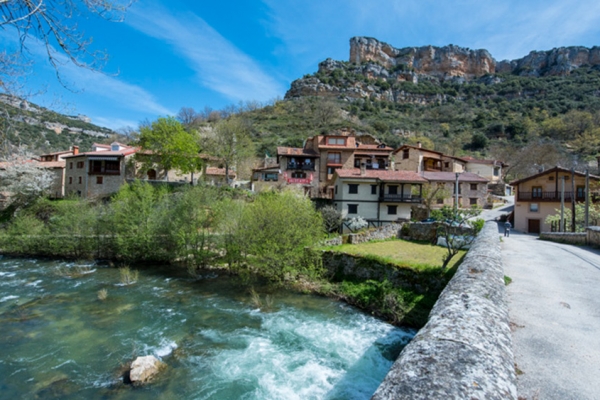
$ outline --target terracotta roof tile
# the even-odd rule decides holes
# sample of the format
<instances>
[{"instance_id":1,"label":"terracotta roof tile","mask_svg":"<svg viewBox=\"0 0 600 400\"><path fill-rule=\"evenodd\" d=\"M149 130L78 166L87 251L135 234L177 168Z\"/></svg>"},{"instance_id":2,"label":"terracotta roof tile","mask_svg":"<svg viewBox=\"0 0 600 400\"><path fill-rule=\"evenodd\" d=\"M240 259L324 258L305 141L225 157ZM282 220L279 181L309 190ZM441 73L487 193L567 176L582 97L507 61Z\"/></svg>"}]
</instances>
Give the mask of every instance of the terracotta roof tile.
<instances>
[{"instance_id":1,"label":"terracotta roof tile","mask_svg":"<svg viewBox=\"0 0 600 400\"><path fill-rule=\"evenodd\" d=\"M225 176L225 169L223 168L216 168L208 167L210 168L206 168L206 175L214 175ZM229 172L229 176L231 177L235 177L236 175L235 171L230 170Z\"/></svg>"},{"instance_id":2,"label":"terracotta roof tile","mask_svg":"<svg viewBox=\"0 0 600 400\"><path fill-rule=\"evenodd\" d=\"M311 149L298 148L288 147L277 147L277 156L288 156L309 157L313 157L311 158L319 157L318 153Z\"/></svg>"},{"instance_id":3,"label":"terracotta roof tile","mask_svg":"<svg viewBox=\"0 0 600 400\"><path fill-rule=\"evenodd\" d=\"M456 172L426 171L422 173L425 178L430 181L445 182L455 182L456 178ZM467 172L459 173L459 182L474 182L487 183L488 180L474 173Z\"/></svg>"},{"instance_id":4,"label":"terracotta roof tile","mask_svg":"<svg viewBox=\"0 0 600 400\"><path fill-rule=\"evenodd\" d=\"M412 171L375 170L366 170L364 175L361 175L361 171L357 167L352 169L338 169L334 172L341 178L352 179L378 179L383 181L412 182L426 183L427 181L417 173Z\"/></svg>"}]
</instances>

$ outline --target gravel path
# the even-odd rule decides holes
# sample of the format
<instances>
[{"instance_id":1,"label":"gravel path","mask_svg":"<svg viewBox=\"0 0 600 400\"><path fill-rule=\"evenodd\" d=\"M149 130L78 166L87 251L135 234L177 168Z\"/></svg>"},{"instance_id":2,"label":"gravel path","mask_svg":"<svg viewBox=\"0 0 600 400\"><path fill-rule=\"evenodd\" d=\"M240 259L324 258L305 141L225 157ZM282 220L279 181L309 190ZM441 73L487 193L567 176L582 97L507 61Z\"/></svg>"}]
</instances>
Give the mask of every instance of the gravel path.
<instances>
[{"instance_id":1,"label":"gravel path","mask_svg":"<svg viewBox=\"0 0 600 400\"><path fill-rule=\"evenodd\" d=\"M513 344L518 377L518 392L521 399L554 399L569 400L600 399L600 252L589 248L565 245L538 240L536 236L512 232L509 238L504 238L502 249L505 274L514 280L506 287L513 335Z\"/></svg>"}]
</instances>

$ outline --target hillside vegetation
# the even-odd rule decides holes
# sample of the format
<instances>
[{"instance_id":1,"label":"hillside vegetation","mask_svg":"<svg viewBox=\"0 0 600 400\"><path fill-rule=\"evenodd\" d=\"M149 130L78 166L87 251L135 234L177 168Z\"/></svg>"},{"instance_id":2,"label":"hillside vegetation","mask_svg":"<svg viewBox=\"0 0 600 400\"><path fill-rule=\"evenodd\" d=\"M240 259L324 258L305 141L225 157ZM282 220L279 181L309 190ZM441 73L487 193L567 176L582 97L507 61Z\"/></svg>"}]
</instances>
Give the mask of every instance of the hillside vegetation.
<instances>
[{"instance_id":1,"label":"hillside vegetation","mask_svg":"<svg viewBox=\"0 0 600 400\"><path fill-rule=\"evenodd\" d=\"M353 129L359 134L370 133L392 147L420 142L426 147L457 156L466 155L499 159L511 164L507 170L510 179L520 177L542 167L563 166L584 169L592 165L596 173L596 157L600 151L600 70L595 67L581 67L564 76L529 77L506 74L488 75L469 81L454 80L442 82L437 79L421 79L417 82L389 82L357 73L357 68L350 63L336 62L339 67L305 76L302 80L319 84L331 89L320 96L297 96L260 106L254 103L229 107L220 111L197 112L185 107L178 117L189 129L199 131L234 113L240 115L249 129L256 146L257 158L276 154L276 146L301 146L307 137L343 128ZM58 122L71 127L110 133L105 129L46 110L39 114L6 105L6 111L0 121L6 127L8 113L11 128L2 132L11 144L24 144L39 152L62 150L76 143L85 151L95 141L103 141L98 137L66 130L59 134L41 124L33 125L24 122L23 116L46 121ZM372 93L396 93L390 101L336 96L336 89L353 87L358 85L367 86Z\"/></svg>"}]
</instances>

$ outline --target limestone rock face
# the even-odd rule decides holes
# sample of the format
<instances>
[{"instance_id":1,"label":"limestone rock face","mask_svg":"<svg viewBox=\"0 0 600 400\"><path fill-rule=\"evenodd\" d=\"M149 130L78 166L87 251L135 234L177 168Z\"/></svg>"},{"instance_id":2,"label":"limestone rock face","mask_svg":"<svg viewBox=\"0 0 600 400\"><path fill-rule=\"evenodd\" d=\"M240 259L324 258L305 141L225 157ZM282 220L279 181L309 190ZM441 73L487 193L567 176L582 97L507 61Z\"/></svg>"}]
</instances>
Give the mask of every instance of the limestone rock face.
<instances>
[{"instance_id":1,"label":"limestone rock face","mask_svg":"<svg viewBox=\"0 0 600 400\"><path fill-rule=\"evenodd\" d=\"M130 379L133 384L143 384L148 382L153 379L156 374L166 365L153 356L145 356L143 357L139 357L132 363L130 373Z\"/></svg>"},{"instance_id":2,"label":"limestone rock face","mask_svg":"<svg viewBox=\"0 0 600 400\"><path fill-rule=\"evenodd\" d=\"M393 69L400 65L407 69L412 70L419 74L424 74L440 78L457 76L471 78L495 72L496 61L487 50L473 50L452 45L442 47L428 46L397 49L387 44L372 38L355 37L350 40L350 62L358 64L365 62L376 62L388 69Z\"/></svg>"},{"instance_id":3,"label":"limestone rock face","mask_svg":"<svg viewBox=\"0 0 600 400\"><path fill-rule=\"evenodd\" d=\"M361 99L418 104L441 104L447 101L447 95L423 93L416 94L406 88L406 83L433 82L449 82L460 84L471 81L476 81L481 84L489 85L501 82L503 78L495 74L510 74L535 77L559 75L565 75L582 66L589 66L600 69L600 47L587 48L583 47L562 47L547 51L533 51L523 58L511 61L507 60L497 62L486 49L474 50L453 45L438 47L432 46L397 48L373 38L363 37L355 37L350 40L350 56L348 62L328 59L320 63L318 72L314 75L304 77L293 82L285 97L292 98L311 96L335 98L350 101Z\"/></svg>"}]
</instances>

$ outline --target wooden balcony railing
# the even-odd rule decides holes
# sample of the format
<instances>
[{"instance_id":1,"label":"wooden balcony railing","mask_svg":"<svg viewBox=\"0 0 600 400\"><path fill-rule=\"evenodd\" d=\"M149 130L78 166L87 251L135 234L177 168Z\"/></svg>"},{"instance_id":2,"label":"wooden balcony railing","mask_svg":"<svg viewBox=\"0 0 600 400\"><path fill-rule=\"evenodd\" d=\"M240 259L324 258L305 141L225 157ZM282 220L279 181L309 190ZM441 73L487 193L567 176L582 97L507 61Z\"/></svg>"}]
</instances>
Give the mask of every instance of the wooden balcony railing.
<instances>
[{"instance_id":1,"label":"wooden balcony railing","mask_svg":"<svg viewBox=\"0 0 600 400\"><path fill-rule=\"evenodd\" d=\"M411 203L421 203L422 201L422 197L417 195L405 195L403 196L399 194L395 195L391 194L382 194L384 195L380 195L380 201L383 202L388 202Z\"/></svg>"}]
</instances>

